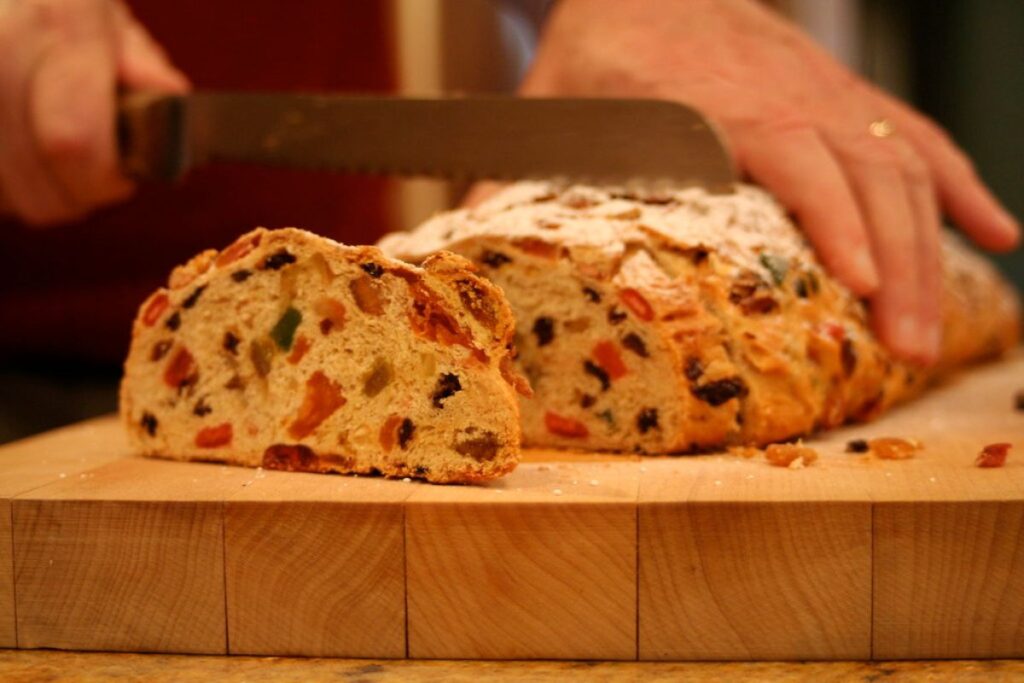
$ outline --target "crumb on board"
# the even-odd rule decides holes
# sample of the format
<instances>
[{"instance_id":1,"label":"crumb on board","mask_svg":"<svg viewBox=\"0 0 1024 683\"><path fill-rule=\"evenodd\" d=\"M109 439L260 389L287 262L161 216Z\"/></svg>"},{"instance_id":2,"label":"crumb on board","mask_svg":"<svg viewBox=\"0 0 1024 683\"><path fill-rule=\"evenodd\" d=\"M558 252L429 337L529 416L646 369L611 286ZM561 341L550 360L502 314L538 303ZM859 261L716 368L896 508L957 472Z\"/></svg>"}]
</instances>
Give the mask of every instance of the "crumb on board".
<instances>
[{"instance_id":1,"label":"crumb on board","mask_svg":"<svg viewBox=\"0 0 1024 683\"><path fill-rule=\"evenodd\" d=\"M847 441L845 452L850 453L860 454L868 452L869 446L867 440L858 438Z\"/></svg>"},{"instance_id":2,"label":"crumb on board","mask_svg":"<svg viewBox=\"0 0 1024 683\"><path fill-rule=\"evenodd\" d=\"M923 444L919 440L897 437L882 437L869 440L868 444L870 452L879 458L889 460L900 460L913 458L917 452L923 448Z\"/></svg>"},{"instance_id":3,"label":"crumb on board","mask_svg":"<svg viewBox=\"0 0 1024 683\"><path fill-rule=\"evenodd\" d=\"M795 444L770 444L765 451L765 456L770 465L780 467L798 467L807 466L818 460L818 454L814 449L799 442Z\"/></svg>"},{"instance_id":4,"label":"crumb on board","mask_svg":"<svg viewBox=\"0 0 1024 683\"><path fill-rule=\"evenodd\" d=\"M1012 447L1010 443L994 443L985 446L976 458L975 465L984 468L995 468L1002 467L1005 463L1009 451Z\"/></svg>"},{"instance_id":5,"label":"crumb on board","mask_svg":"<svg viewBox=\"0 0 1024 683\"><path fill-rule=\"evenodd\" d=\"M728 448L728 452L733 455L740 456L747 459L753 458L761 453L761 450L755 447L749 446L733 446Z\"/></svg>"}]
</instances>

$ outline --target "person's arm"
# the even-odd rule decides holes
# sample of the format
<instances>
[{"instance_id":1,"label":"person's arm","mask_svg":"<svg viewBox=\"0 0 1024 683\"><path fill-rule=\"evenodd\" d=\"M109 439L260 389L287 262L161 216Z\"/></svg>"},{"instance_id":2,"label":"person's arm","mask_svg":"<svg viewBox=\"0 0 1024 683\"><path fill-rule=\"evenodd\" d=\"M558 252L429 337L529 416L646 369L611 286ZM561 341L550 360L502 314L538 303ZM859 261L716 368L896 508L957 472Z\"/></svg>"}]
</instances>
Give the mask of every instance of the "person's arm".
<instances>
[{"instance_id":1,"label":"person's arm","mask_svg":"<svg viewBox=\"0 0 1024 683\"><path fill-rule=\"evenodd\" d=\"M130 194L133 185L119 172L114 117L116 87L182 92L188 89L188 79L172 66L163 52L120 0L0 0L0 207L0 211L13 214L27 223L42 225L75 219L102 205L121 200Z\"/></svg>"},{"instance_id":2,"label":"person's arm","mask_svg":"<svg viewBox=\"0 0 1024 683\"><path fill-rule=\"evenodd\" d=\"M534 65L520 90L525 96L608 95L676 99L696 106L720 126L742 171L774 193L794 213L827 267L856 294L870 297L875 328L883 342L899 355L927 362L937 359L941 340L939 238L941 209L981 246L995 250L1011 249L1019 241L1019 226L982 184L965 155L935 123L846 70L796 27L752 0L679 0L675 1L559 0L550 18Z\"/></svg>"}]
</instances>

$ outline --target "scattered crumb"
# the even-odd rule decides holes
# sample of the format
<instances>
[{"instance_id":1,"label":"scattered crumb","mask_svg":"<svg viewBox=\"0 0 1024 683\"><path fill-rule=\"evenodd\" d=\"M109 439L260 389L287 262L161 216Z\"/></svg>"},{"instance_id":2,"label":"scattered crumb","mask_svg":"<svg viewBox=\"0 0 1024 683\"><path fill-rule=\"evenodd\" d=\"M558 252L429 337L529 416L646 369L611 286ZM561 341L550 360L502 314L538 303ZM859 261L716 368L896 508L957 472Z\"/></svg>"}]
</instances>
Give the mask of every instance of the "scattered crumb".
<instances>
[{"instance_id":1,"label":"scattered crumb","mask_svg":"<svg viewBox=\"0 0 1024 683\"><path fill-rule=\"evenodd\" d=\"M733 446L728 449L728 453L748 459L754 457L760 454L761 450L755 447L747 446Z\"/></svg>"},{"instance_id":2,"label":"scattered crumb","mask_svg":"<svg viewBox=\"0 0 1024 683\"><path fill-rule=\"evenodd\" d=\"M923 448L923 444L918 440L896 437L884 437L872 439L868 442L869 449L878 458L889 460L899 460L913 458L915 454Z\"/></svg>"},{"instance_id":3,"label":"scattered crumb","mask_svg":"<svg viewBox=\"0 0 1024 683\"><path fill-rule=\"evenodd\" d=\"M553 490L553 494L557 496L559 496L563 494L563 491L559 488L557 488Z\"/></svg>"},{"instance_id":4,"label":"scattered crumb","mask_svg":"<svg viewBox=\"0 0 1024 683\"><path fill-rule=\"evenodd\" d=\"M714 485L716 486L720 486L722 485L722 481L720 480L714 480Z\"/></svg>"},{"instance_id":5,"label":"scattered crumb","mask_svg":"<svg viewBox=\"0 0 1024 683\"><path fill-rule=\"evenodd\" d=\"M589 481L589 485L591 486L595 486L595 487L599 485L599 481L595 479L593 479Z\"/></svg>"},{"instance_id":6,"label":"scattered crumb","mask_svg":"<svg viewBox=\"0 0 1024 683\"><path fill-rule=\"evenodd\" d=\"M810 465L818 459L818 453L813 449L798 442L794 444L770 444L765 451L765 457L771 465L779 467L791 467L799 459L799 467Z\"/></svg>"},{"instance_id":7,"label":"scattered crumb","mask_svg":"<svg viewBox=\"0 0 1024 683\"><path fill-rule=\"evenodd\" d=\"M931 477L929 477L929 481L933 483L937 482L937 478L933 476Z\"/></svg>"},{"instance_id":8,"label":"scattered crumb","mask_svg":"<svg viewBox=\"0 0 1024 683\"><path fill-rule=\"evenodd\" d=\"M647 472L647 467L645 466L640 466L640 472L643 473Z\"/></svg>"},{"instance_id":9,"label":"scattered crumb","mask_svg":"<svg viewBox=\"0 0 1024 683\"><path fill-rule=\"evenodd\" d=\"M869 443L864 439L854 439L847 442L845 452L850 453L855 453L859 454L867 452L869 449Z\"/></svg>"},{"instance_id":10,"label":"scattered crumb","mask_svg":"<svg viewBox=\"0 0 1024 683\"><path fill-rule=\"evenodd\" d=\"M572 485L578 485L578 480L574 480L576 479L572 480Z\"/></svg>"},{"instance_id":11,"label":"scattered crumb","mask_svg":"<svg viewBox=\"0 0 1024 683\"><path fill-rule=\"evenodd\" d=\"M752 474L748 474L745 478L749 480L751 480L755 478L756 477Z\"/></svg>"},{"instance_id":12,"label":"scattered crumb","mask_svg":"<svg viewBox=\"0 0 1024 683\"><path fill-rule=\"evenodd\" d=\"M1012 447L1010 443L994 443L985 446L976 458L975 465L984 468L993 468L1002 467L1005 463L1009 451Z\"/></svg>"},{"instance_id":13,"label":"scattered crumb","mask_svg":"<svg viewBox=\"0 0 1024 683\"><path fill-rule=\"evenodd\" d=\"M405 483L411 483L412 481L413 480L409 477L406 477L401 480Z\"/></svg>"},{"instance_id":14,"label":"scattered crumb","mask_svg":"<svg viewBox=\"0 0 1024 683\"><path fill-rule=\"evenodd\" d=\"M63 472L59 474L59 478L61 478L62 479L67 477L67 474Z\"/></svg>"}]
</instances>

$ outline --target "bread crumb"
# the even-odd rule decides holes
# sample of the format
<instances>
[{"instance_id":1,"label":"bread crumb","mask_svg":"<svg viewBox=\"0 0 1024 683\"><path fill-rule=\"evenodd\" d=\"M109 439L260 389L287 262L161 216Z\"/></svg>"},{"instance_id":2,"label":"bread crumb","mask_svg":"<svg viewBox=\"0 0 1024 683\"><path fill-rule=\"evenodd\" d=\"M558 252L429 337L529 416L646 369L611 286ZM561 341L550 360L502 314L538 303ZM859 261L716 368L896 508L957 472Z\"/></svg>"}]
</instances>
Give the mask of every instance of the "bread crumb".
<instances>
[{"instance_id":1,"label":"bread crumb","mask_svg":"<svg viewBox=\"0 0 1024 683\"><path fill-rule=\"evenodd\" d=\"M869 440L868 445L871 453L879 458L889 460L899 460L913 458L917 451L923 449L923 445L919 440L897 437L884 437Z\"/></svg>"},{"instance_id":2,"label":"bread crumb","mask_svg":"<svg viewBox=\"0 0 1024 683\"><path fill-rule=\"evenodd\" d=\"M771 465L778 467L793 467L796 462L795 468L807 466L815 462L818 458L818 453L813 449L798 442L794 444L770 444L765 451L765 457Z\"/></svg>"},{"instance_id":3,"label":"bread crumb","mask_svg":"<svg viewBox=\"0 0 1024 683\"><path fill-rule=\"evenodd\" d=\"M559 496L563 494L563 491L559 488L557 488L553 490L553 494L557 496Z\"/></svg>"}]
</instances>

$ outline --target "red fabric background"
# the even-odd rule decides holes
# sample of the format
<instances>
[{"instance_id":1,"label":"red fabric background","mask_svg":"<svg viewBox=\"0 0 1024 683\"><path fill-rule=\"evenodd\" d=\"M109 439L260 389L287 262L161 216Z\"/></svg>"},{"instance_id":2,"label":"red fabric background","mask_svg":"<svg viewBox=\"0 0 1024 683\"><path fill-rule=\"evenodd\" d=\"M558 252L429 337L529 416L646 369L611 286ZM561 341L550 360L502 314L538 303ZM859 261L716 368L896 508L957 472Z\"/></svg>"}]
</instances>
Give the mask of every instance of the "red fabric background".
<instances>
[{"instance_id":1,"label":"red fabric background","mask_svg":"<svg viewBox=\"0 0 1024 683\"><path fill-rule=\"evenodd\" d=\"M145 187L128 203L101 211L79 223L42 230L11 223L0 223L0 250L5 268L0 283L0 346L9 360L22 353L66 358L116 363L126 353L130 323L138 304L164 280L172 267L205 248L226 246L239 234L258 225L270 227L299 226L350 243L374 242L386 229L387 184L382 179L231 165L202 168L176 185ZM343 2L333 0L214 2L207 0L131 2L137 15L197 88L384 92L394 90L395 76L388 4L382 0Z\"/></svg>"}]
</instances>

